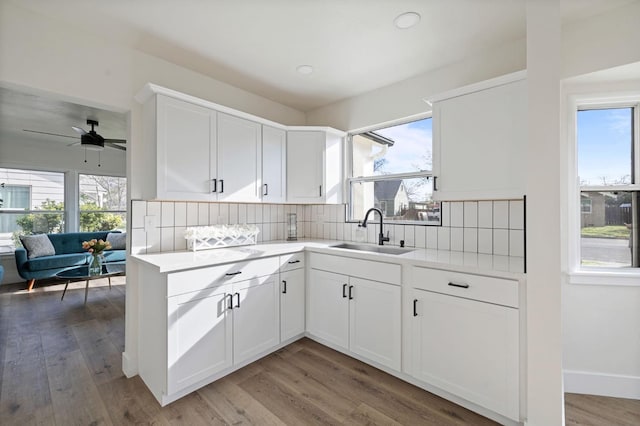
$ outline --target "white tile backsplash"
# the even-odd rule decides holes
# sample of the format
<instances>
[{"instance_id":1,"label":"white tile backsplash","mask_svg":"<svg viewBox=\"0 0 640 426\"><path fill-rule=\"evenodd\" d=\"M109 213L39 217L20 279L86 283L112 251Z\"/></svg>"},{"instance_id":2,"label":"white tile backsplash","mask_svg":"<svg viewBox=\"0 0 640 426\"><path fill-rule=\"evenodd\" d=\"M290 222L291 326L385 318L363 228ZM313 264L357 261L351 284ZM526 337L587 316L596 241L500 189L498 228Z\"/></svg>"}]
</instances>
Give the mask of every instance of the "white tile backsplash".
<instances>
[{"instance_id":1,"label":"white tile backsplash","mask_svg":"<svg viewBox=\"0 0 640 426\"><path fill-rule=\"evenodd\" d=\"M450 202L450 227L464 227L464 202Z\"/></svg>"},{"instance_id":2,"label":"white tile backsplash","mask_svg":"<svg viewBox=\"0 0 640 426\"><path fill-rule=\"evenodd\" d=\"M478 228L493 228L493 201L478 201Z\"/></svg>"},{"instance_id":3,"label":"white tile backsplash","mask_svg":"<svg viewBox=\"0 0 640 426\"><path fill-rule=\"evenodd\" d=\"M464 228L478 228L478 202L474 201L464 201Z\"/></svg>"},{"instance_id":4,"label":"white tile backsplash","mask_svg":"<svg viewBox=\"0 0 640 426\"><path fill-rule=\"evenodd\" d=\"M509 202L509 229L516 229L520 230L524 229L524 202L521 200L513 200Z\"/></svg>"},{"instance_id":5,"label":"white tile backsplash","mask_svg":"<svg viewBox=\"0 0 640 426\"><path fill-rule=\"evenodd\" d=\"M493 229L493 254L500 255L509 255L509 230L505 229Z\"/></svg>"},{"instance_id":6,"label":"white tile backsplash","mask_svg":"<svg viewBox=\"0 0 640 426\"><path fill-rule=\"evenodd\" d=\"M260 231L258 242L286 239L286 213L297 213L298 238L318 238L336 240L356 241L357 223L345 223L346 205L301 205L201 202L148 201L133 200L131 220L132 228L132 253L148 253L186 249L185 228L189 226L222 224L249 223L258 225ZM524 205L522 200L442 202L442 226L401 225L394 223L385 223L385 237L389 231L390 241L386 244L398 246L403 239L407 247L435 249L468 255L485 255L492 254L522 256L524 252L524 233L523 229ZM374 244L378 242L379 226L374 219L363 232L364 240ZM148 215L157 216L158 227L145 232L143 218Z\"/></svg>"},{"instance_id":7,"label":"white tile backsplash","mask_svg":"<svg viewBox=\"0 0 640 426\"><path fill-rule=\"evenodd\" d=\"M509 229L509 201L493 201L493 228L500 229Z\"/></svg>"}]
</instances>

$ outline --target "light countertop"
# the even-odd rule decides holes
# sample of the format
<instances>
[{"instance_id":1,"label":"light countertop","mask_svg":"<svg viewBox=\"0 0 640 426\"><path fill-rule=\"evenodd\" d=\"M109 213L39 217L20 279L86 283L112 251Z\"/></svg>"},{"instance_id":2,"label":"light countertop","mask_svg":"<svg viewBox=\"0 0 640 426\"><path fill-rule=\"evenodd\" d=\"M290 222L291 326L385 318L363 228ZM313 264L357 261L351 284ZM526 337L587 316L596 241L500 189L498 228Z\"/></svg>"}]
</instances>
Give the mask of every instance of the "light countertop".
<instances>
[{"instance_id":1,"label":"light countertop","mask_svg":"<svg viewBox=\"0 0 640 426\"><path fill-rule=\"evenodd\" d=\"M462 272L484 274L518 279L524 277L524 258L443 250L417 248L402 254L388 254L337 248L333 247L343 241L303 239L295 242L281 241L275 241L254 245L205 250L195 252L191 251L181 251L147 254L131 255L134 260L156 267L160 273L165 273L217 265L298 252L304 250L327 254L406 265L420 266L452 270Z\"/></svg>"}]
</instances>

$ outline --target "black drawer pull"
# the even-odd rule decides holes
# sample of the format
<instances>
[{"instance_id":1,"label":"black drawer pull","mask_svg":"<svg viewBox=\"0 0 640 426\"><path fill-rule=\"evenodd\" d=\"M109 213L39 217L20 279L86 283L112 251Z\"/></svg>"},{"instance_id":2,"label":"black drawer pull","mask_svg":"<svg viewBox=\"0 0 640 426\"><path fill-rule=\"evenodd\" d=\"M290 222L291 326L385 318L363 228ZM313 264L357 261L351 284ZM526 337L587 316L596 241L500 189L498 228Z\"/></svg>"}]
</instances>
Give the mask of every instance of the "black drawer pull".
<instances>
[{"instance_id":1,"label":"black drawer pull","mask_svg":"<svg viewBox=\"0 0 640 426\"><path fill-rule=\"evenodd\" d=\"M347 297L346 290L347 286L346 282L344 285L343 283L342 292L342 297L345 298Z\"/></svg>"},{"instance_id":2,"label":"black drawer pull","mask_svg":"<svg viewBox=\"0 0 640 426\"><path fill-rule=\"evenodd\" d=\"M219 193L223 193L224 191L224 180L221 179L219 180L221 189L220 189Z\"/></svg>"},{"instance_id":3,"label":"black drawer pull","mask_svg":"<svg viewBox=\"0 0 640 426\"><path fill-rule=\"evenodd\" d=\"M418 316L417 309L417 305L418 299L414 299L413 302L413 317Z\"/></svg>"},{"instance_id":4,"label":"black drawer pull","mask_svg":"<svg viewBox=\"0 0 640 426\"><path fill-rule=\"evenodd\" d=\"M217 191L217 179L211 179L211 180L213 183L213 188L211 192L214 193L218 192Z\"/></svg>"},{"instance_id":5,"label":"black drawer pull","mask_svg":"<svg viewBox=\"0 0 640 426\"><path fill-rule=\"evenodd\" d=\"M297 260L293 261L288 261L288 264L293 264L300 263L300 260Z\"/></svg>"},{"instance_id":6,"label":"black drawer pull","mask_svg":"<svg viewBox=\"0 0 640 426\"><path fill-rule=\"evenodd\" d=\"M283 285L283 289L282 293L285 294L287 293L287 284L286 280L282 280Z\"/></svg>"},{"instance_id":7,"label":"black drawer pull","mask_svg":"<svg viewBox=\"0 0 640 426\"><path fill-rule=\"evenodd\" d=\"M233 295L237 295L237 303L235 307L236 308L240 308L240 293L237 292Z\"/></svg>"},{"instance_id":8,"label":"black drawer pull","mask_svg":"<svg viewBox=\"0 0 640 426\"><path fill-rule=\"evenodd\" d=\"M236 272L231 273L227 273L224 275L229 276L233 276L238 275L242 273L242 271L238 271Z\"/></svg>"},{"instance_id":9,"label":"black drawer pull","mask_svg":"<svg viewBox=\"0 0 640 426\"><path fill-rule=\"evenodd\" d=\"M263 196L268 196L268 184L265 183L263 186L264 186L264 191Z\"/></svg>"},{"instance_id":10,"label":"black drawer pull","mask_svg":"<svg viewBox=\"0 0 640 426\"><path fill-rule=\"evenodd\" d=\"M469 288L469 284L460 284L449 282L448 285L451 286L461 288Z\"/></svg>"},{"instance_id":11,"label":"black drawer pull","mask_svg":"<svg viewBox=\"0 0 640 426\"><path fill-rule=\"evenodd\" d=\"M353 300L353 298L352 291L354 286L352 284L350 287L349 285L349 289L348 296L349 300Z\"/></svg>"}]
</instances>

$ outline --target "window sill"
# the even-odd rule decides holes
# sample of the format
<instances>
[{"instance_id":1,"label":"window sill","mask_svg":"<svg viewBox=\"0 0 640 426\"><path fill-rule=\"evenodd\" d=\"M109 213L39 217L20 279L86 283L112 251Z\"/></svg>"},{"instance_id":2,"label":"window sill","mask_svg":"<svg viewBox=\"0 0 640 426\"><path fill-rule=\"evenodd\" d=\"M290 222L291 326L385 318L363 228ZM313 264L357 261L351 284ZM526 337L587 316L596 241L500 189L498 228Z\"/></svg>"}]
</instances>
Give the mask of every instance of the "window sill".
<instances>
[{"instance_id":1,"label":"window sill","mask_svg":"<svg viewBox=\"0 0 640 426\"><path fill-rule=\"evenodd\" d=\"M640 269L636 268L627 268L623 269L606 269L600 270L586 269L582 269L571 272L568 277L570 284L591 285L627 286L633 286L640 287Z\"/></svg>"}]
</instances>

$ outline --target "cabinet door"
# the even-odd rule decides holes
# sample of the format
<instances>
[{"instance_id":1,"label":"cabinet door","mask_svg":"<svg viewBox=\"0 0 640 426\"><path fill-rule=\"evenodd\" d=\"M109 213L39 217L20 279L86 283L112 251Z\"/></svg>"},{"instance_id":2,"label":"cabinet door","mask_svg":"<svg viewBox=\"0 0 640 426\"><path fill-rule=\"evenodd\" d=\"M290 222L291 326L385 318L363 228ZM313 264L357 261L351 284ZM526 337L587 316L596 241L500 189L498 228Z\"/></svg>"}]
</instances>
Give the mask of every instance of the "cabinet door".
<instances>
[{"instance_id":1,"label":"cabinet door","mask_svg":"<svg viewBox=\"0 0 640 426\"><path fill-rule=\"evenodd\" d=\"M350 350L357 354L399 371L401 367L401 290L399 286L351 277L348 293L350 301Z\"/></svg>"},{"instance_id":2,"label":"cabinet door","mask_svg":"<svg viewBox=\"0 0 640 426\"><path fill-rule=\"evenodd\" d=\"M284 130L263 126L262 131L262 200L266 202L284 202L286 198L286 133Z\"/></svg>"},{"instance_id":3,"label":"cabinet door","mask_svg":"<svg viewBox=\"0 0 640 426\"><path fill-rule=\"evenodd\" d=\"M433 195L439 199L449 200L521 198L525 192L526 113L526 84L524 80L518 81L437 102L434 106L434 173L437 177L437 190Z\"/></svg>"},{"instance_id":4,"label":"cabinet door","mask_svg":"<svg viewBox=\"0 0 640 426\"><path fill-rule=\"evenodd\" d=\"M262 277L234 284L233 303L233 332L234 364L239 364L279 344L280 340L279 297L279 288L276 274L275 276Z\"/></svg>"},{"instance_id":5,"label":"cabinet door","mask_svg":"<svg viewBox=\"0 0 640 426\"><path fill-rule=\"evenodd\" d=\"M305 203L324 203L324 189L323 185L324 173L324 152L326 140L324 132L318 131L290 131L287 135L287 198L288 202Z\"/></svg>"},{"instance_id":6,"label":"cabinet door","mask_svg":"<svg viewBox=\"0 0 640 426\"><path fill-rule=\"evenodd\" d=\"M198 292L194 292L168 298L168 358L167 393L171 394L225 369L232 366L232 324L229 306L229 299L223 288Z\"/></svg>"},{"instance_id":7,"label":"cabinet door","mask_svg":"<svg viewBox=\"0 0 640 426\"><path fill-rule=\"evenodd\" d=\"M348 290L348 276L312 269L310 273L310 282L307 288L308 293L307 298L307 328L310 334L343 348L348 348L349 340L349 307L347 294Z\"/></svg>"},{"instance_id":8,"label":"cabinet door","mask_svg":"<svg viewBox=\"0 0 640 426\"><path fill-rule=\"evenodd\" d=\"M183 101L164 96L158 95L157 102L157 198L205 200L211 200L212 180L215 176L215 137L216 117L214 112L206 108Z\"/></svg>"},{"instance_id":9,"label":"cabinet door","mask_svg":"<svg viewBox=\"0 0 640 426\"><path fill-rule=\"evenodd\" d=\"M420 290L412 290L415 309L411 318L412 373L416 378L515 420L519 420L519 368L518 309Z\"/></svg>"},{"instance_id":10,"label":"cabinet door","mask_svg":"<svg viewBox=\"0 0 640 426\"><path fill-rule=\"evenodd\" d=\"M217 137L217 163L218 167L217 180L217 193L219 201L260 201L261 173L262 162L261 157L261 124L218 112Z\"/></svg>"},{"instance_id":11,"label":"cabinet door","mask_svg":"<svg viewBox=\"0 0 640 426\"><path fill-rule=\"evenodd\" d=\"M281 341L285 341L301 334L305 332L305 284L304 279L305 273L303 268L280 273L280 296L281 306L280 315Z\"/></svg>"}]
</instances>

